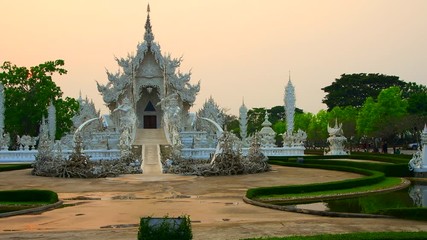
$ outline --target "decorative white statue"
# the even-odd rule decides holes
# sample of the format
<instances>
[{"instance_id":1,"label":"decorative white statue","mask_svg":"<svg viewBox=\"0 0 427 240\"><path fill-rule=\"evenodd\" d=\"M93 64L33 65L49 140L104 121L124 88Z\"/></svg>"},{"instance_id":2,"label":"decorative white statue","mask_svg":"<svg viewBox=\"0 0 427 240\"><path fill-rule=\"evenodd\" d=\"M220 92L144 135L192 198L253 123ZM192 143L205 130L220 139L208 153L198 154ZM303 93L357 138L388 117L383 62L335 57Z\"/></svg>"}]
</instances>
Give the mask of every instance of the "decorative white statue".
<instances>
[{"instance_id":1,"label":"decorative white statue","mask_svg":"<svg viewBox=\"0 0 427 240\"><path fill-rule=\"evenodd\" d=\"M270 148L275 147L275 136L276 134L272 128L271 129L272 124L268 119L268 114L266 110L265 115L265 119L263 123L262 124L263 128L260 130L259 134L261 142L261 147L266 148Z\"/></svg>"},{"instance_id":2,"label":"decorative white statue","mask_svg":"<svg viewBox=\"0 0 427 240\"><path fill-rule=\"evenodd\" d=\"M347 139L344 135L343 137L342 123L338 124L337 119L335 121L335 125L334 127L330 127L328 123L328 132L330 136L329 138L328 136L327 142L329 142L330 146L330 151L324 155L346 155L350 154L348 152L344 150L344 144L347 140Z\"/></svg>"},{"instance_id":3,"label":"decorative white statue","mask_svg":"<svg viewBox=\"0 0 427 240\"><path fill-rule=\"evenodd\" d=\"M241 139L243 146L249 146L247 139L247 125L248 121L247 118L247 114L248 110L243 101L242 105L239 110L239 115L240 133Z\"/></svg>"},{"instance_id":4,"label":"decorative white statue","mask_svg":"<svg viewBox=\"0 0 427 240\"><path fill-rule=\"evenodd\" d=\"M422 147L415 153L414 154L408 165L409 169L414 172L416 177L427 177L427 126L426 124L421 134L421 141Z\"/></svg>"},{"instance_id":5,"label":"decorative white statue","mask_svg":"<svg viewBox=\"0 0 427 240\"><path fill-rule=\"evenodd\" d=\"M50 139L53 143L55 141L56 129L56 109L52 101L50 101L50 104L48 108L48 116L49 134Z\"/></svg>"}]
</instances>

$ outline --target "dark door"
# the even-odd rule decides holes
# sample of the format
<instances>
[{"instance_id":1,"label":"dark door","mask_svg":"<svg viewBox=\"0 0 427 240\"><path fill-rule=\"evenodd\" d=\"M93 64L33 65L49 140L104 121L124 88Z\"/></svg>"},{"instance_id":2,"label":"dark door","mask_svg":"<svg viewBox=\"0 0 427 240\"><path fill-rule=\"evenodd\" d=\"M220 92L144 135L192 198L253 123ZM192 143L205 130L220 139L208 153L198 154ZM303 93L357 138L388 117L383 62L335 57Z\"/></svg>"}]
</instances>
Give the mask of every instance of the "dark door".
<instances>
[{"instance_id":1,"label":"dark door","mask_svg":"<svg viewBox=\"0 0 427 240\"><path fill-rule=\"evenodd\" d=\"M156 129L157 127L157 121L156 116L146 115L143 120L144 122L144 129Z\"/></svg>"}]
</instances>

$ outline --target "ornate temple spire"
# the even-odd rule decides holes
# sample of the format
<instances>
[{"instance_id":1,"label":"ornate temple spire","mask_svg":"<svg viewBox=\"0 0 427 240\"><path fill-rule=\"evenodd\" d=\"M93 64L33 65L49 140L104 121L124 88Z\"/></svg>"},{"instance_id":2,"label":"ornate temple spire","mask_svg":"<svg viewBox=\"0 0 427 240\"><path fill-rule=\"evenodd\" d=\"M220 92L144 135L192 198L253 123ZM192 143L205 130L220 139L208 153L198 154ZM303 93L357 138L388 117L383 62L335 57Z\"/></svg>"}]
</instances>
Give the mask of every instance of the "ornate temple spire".
<instances>
[{"instance_id":1,"label":"ornate temple spire","mask_svg":"<svg viewBox=\"0 0 427 240\"><path fill-rule=\"evenodd\" d=\"M294 126L295 104L295 90L293 85L291 81L290 72L289 73L289 80L287 85L285 88L285 96L284 98L286 119L287 127L287 133L292 135Z\"/></svg>"},{"instance_id":2,"label":"ornate temple spire","mask_svg":"<svg viewBox=\"0 0 427 240\"><path fill-rule=\"evenodd\" d=\"M152 30L152 28L150 20L150 6L148 3L147 8L147 18L145 26L145 30L146 30L144 35L144 39L146 42L149 47L154 39L154 36Z\"/></svg>"}]
</instances>

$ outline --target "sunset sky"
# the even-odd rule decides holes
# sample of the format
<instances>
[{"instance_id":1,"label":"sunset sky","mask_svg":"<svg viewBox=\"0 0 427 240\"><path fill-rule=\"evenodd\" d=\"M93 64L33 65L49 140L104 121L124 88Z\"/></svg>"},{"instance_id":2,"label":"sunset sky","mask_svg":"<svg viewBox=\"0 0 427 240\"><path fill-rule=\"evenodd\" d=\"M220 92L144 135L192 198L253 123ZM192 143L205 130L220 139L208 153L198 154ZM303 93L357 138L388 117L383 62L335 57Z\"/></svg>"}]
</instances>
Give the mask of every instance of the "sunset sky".
<instances>
[{"instance_id":1,"label":"sunset sky","mask_svg":"<svg viewBox=\"0 0 427 240\"><path fill-rule=\"evenodd\" d=\"M0 62L8 61L21 66L32 66L49 60L64 59L68 75L53 77L66 96L78 97L79 91L93 99L97 107L106 112L102 99L96 88L95 80L105 84L107 80L105 69L112 71L119 70L114 57L124 57L129 53L135 53L138 42L143 41L144 28L148 1L151 8L151 21L156 42L160 44L163 52L184 59L180 71L186 72L192 69L192 83L201 80L201 90L192 111L197 111L206 99L212 96L220 106L229 109L229 113L237 114L243 98L248 107L271 107L283 104L283 94L289 71L296 90L297 106L305 111L315 113L327 107L321 103L325 94L320 88L329 85L343 73L378 73L400 76L402 80L427 85L427 1L423 0L217 0L121 0L75 0L71 1L45 0L0 0Z\"/></svg>"}]
</instances>

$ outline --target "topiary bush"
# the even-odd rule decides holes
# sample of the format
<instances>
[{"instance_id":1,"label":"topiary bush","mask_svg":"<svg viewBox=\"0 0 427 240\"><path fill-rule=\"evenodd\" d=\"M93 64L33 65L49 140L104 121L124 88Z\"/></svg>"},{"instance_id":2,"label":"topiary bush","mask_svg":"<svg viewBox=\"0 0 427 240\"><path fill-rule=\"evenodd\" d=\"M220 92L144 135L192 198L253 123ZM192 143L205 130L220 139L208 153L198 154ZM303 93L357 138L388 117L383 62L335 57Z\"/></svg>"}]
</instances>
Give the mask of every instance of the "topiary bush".
<instances>
[{"instance_id":1,"label":"topiary bush","mask_svg":"<svg viewBox=\"0 0 427 240\"><path fill-rule=\"evenodd\" d=\"M0 202L30 202L35 203L33 202L48 203L53 203L58 202L58 196L55 192L47 190L8 190L4 191L0 191Z\"/></svg>"},{"instance_id":2,"label":"topiary bush","mask_svg":"<svg viewBox=\"0 0 427 240\"><path fill-rule=\"evenodd\" d=\"M385 179L384 173L364 169L352 168L340 166L323 165L305 164L294 163L284 162L272 162L272 163L285 166L296 166L310 168L319 168L331 170L345 171L350 172L366 175L366 177L324 183L320 183L301 185L277 186L248 189L246 193L246 197L252 199L262 196L275 195L289 194L306 193L319 191L323 191L344 189L357 187L379 183Z\"/></svg>"},{"instance_id":3,"label":"topiary bush","mask_svg":"<svg viewBox=\"0 0 427 240\"><path fill-rule=\"evenodd\" d=\"M31 168L31 164L0 164L0 172L5 171L9 171L25 169Z\"/></svg>"},{"instance_id":4,"label":"topiary bush","mask_svg":"<svg viewBox=\"0 0 427 240\"><path fill-rule=\"evenodd\" d=\"M149 240L168 239L173 240L171 239L187 240L192 239L193 235L192 236L191 222L189 216L185 215L177 218L170 218L166 216L162 218L157 218L147 217L141 218L138 233L138 240Z\"/></svg>"}]
</instances>

